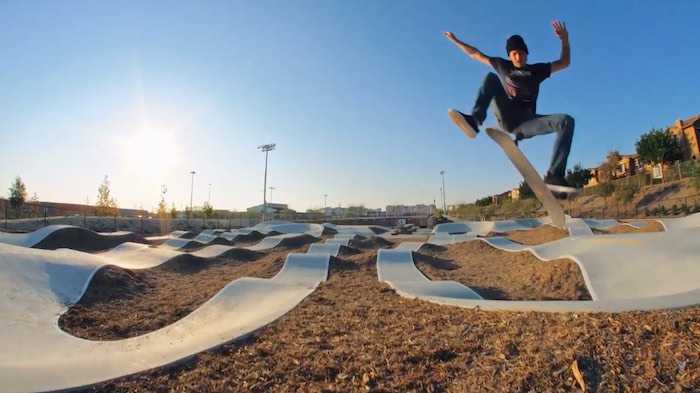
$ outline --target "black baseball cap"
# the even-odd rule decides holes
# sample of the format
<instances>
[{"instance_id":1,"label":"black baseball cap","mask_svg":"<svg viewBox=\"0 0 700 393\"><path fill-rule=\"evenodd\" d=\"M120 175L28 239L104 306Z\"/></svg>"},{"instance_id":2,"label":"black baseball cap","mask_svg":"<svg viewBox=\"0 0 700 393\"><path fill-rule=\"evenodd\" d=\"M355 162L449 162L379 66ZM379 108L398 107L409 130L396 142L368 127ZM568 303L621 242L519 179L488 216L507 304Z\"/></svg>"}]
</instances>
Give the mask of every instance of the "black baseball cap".
<instances>
[{"instance_id":1,"label":"black baseball cap","mask_svg":"<svg viewBox=\"0 0 700 393\"><path fill-rule=\"evenodd\" d=\"M520 35L512 35L507 39L506 46L507 51L508 55L512 50L522 50L529 55L529 52L524 40Z\"/></svg>"}]
</instances>

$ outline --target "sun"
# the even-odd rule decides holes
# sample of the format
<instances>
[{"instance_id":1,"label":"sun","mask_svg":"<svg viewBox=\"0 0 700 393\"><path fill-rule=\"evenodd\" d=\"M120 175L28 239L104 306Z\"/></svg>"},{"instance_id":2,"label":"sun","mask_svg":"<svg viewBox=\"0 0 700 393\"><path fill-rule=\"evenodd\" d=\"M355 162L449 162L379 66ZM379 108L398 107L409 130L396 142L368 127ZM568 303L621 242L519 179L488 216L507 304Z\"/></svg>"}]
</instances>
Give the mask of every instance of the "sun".
<instances>
[{"instance_id":1,"label":"sun","mask_svg":"<svg viewBox=\"0 0 700 393\"><path fill-rule=\"evenodd\" d=\"M156 180L163 177L169 172L176 167L181 153L179 144L173 132L168 131L162 127L151 127L144 127L130 134L123 140L122 149L122 156L124 160L124 166L131 172L135 171L146 177Z\"/></svg>"}]
</instances>

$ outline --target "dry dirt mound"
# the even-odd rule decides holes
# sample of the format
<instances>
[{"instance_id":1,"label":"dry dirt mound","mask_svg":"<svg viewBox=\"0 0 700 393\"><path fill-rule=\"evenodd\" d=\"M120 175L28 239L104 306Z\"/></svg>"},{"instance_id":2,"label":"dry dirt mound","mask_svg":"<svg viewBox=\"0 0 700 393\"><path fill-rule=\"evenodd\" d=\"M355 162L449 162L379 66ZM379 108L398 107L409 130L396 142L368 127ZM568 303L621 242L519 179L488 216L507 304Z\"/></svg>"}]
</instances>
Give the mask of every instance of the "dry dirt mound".
<instances>
[{"instance_id":1,"label":"dry dirt mound","mask_svg":"<svg viewBox=\"0 0 700 393\"><path fill-rule=\"evenodd\" d=\"M259 259L265 256L264 252L255 251L242 248L233 248L219 255L218 254L218 258L222 258L239 260L244 261L251 261Z\"/></svg>"},{"instance_id":2,"label":"dry dirt mound","mask_svg":"<svg viewBox=\"0 0 700 393\"><path fill-rule=\"evenodd\" d=\"M205 243L196 240L192 240L188 242L183 246L177 249L183 251L194 251L213 245L225 245L230 246L235 243L230 241L222 237L216 237L209 242Z\"/></svg>"},{"instance_id":3,"label":"dry dirt mound","mask_svg":"<svg viewBox=\"0 0 700 393\"><path fill-rule=\"evenodd\" d=\"M603 234L633 233L640 233L661 232L665 232L663 225L655 221L651 221L646 226L639 228L634 227L629 225L620 224L606 229L593 229L594 233Z\"/></svg>"},{"instance_id":4,"label":"dry dirt mound","mask_svg":"<svg viewBox=\"0 0 700 393\"><path fill-rule=\"evenodd\" d=\"M61 248L67 248L80 251L89 252L94 252L108 250L126 242L147 243L145 239L141 236L133 233L129 233L122 235L105 235L82 228L76 227L64 228L54 231L33 247L39 249L53 250Z\"/></svg>"},{"instance_id":5,"label":"dry dirt mound","mask_svg":"<svg viewBox=\"0 0 700 393\"><path fill-rule=\"evenodd\" d=\"M446 251L447 247L440 245L433 244L429 243L424 243L419 249L418 251L420 254L432 256L438 255L438 254Z\"/></svg>"},{"instance_id":6,"label":"dry dirt mound","mask_svg":"<svg viewBox=\"0 0 700 393\"><path fill-rule=\"evenodd\" d=\"M281 269L289 252L305 252L308 246L290 250L277 250L267 253L239 254L242 258L221 257L206 259L184 254L152 269L131 270L107 266L96 272L85 293L78 303L70 307L59 319L60 328L75 336L92 340L116 340L146 334L180 320L213 296L231 281L241 277L271 278ZM259 257L252 262L248 258L253 255Z\"/></svg>"},{"instance_id":7,"label":"dry dirt mound","mask_svg":"<svg viewBox=\"0 0 700 393\"><path fill-rule=\"evenodd\" d=\"M378 235L381 234L387 233L389 230L385 228L376 226L369 226L369 228L373 233Z\"/></svg>"},{"instance_id":8,"label":"dry dirt mound","mask_svg":"<svg viewBox=\"0 0 700 393\"><path fill-rule=\"evenodd\" d=\"M353 392L366 391L389 392L580 392L570 365L575 361L590 392L625 391L645 392L679 391L700 391L700 357L697 347L700 335L700 309L617 314L595 313L588 314L520 312L496 312L445 306L400 297L385 284L378 282L373 251L342 259L342 264L332 261L330 278L284 317L257 332L253 337L196 355L175 366L160 368L94 386L93 392L116 392L186 391L195 392Z\"/></svg>"},{"instance_id":9,"label":"dry dirt mound","mask_svg":"<svg viewBox=\"0 0 700 393\"><path fill-rule=\"evenodd\" d=\"M570 236L566 230L550 225L543 225L534 229L524 230L515 230L502 233L500 232L490 232L486 237L499 236L504 236L513 241L525 245L537 245L561 239Z\"/></svg>"},{"instance_id":10,"label":"dry dirt mound","mask_svg":"<svg viewBox=\"0 0 700 393\"><path fill-rule=\"evenodd\" d=\"M177 238L186 239L191 239L195 238L198 234L197 232L192 231L188 231L186 232Z\"/></svg>"},{"instance_id":11,"label":"dry dirt mound","mask_svg":"<svg viewBox=\"0 0 700 393\"><path fill-rule=\"evenodd\" d=\"M432 256L416 254L415 264L428 278L435 280L455 280L473 289L486 299L519 300L586 300L591 299L579 268L575 262L565 259L543 262L529 252L512 253L496 249L481 241L476 240L448 246L446 251L437 253Z\"/></svg>"},{"instance_id":12,"label":"dry dirt mound","mask_svg":"<svg viewBox=\"0 0 700 393\"><path fill-rule=\"evenodd\" d=\"M380 237L369 237L371 238L359 239L353 239L349 242L350 246L356 248L366 250L371 249L375 250L381 248L390 248L394 245L392 242Z\"/></svg>"},{"instance_id":13,"label":"dry dirt mound","mask_svg":"<svg viewBox=\"0 0 700 393\"><path fill-rule=\"evenodd\" d=\"M240 234L235 236L233 240L234 245L235 244L246 243L250 243L259 241L265 237L265 235L260 232L256 231L253 231L247 234Z\"/></svg>"},{"instance_id":14,"label":"dry dirt mound","mask_svg":"<svg viewBox=\"0 0 700 393\"><path fill-rule=\"evenodd\" d=\"M313 243L318 242L320 239L308 234L303 234L303 235L287 238L282 239L281 242L273 249L291 249L296 248Z\"/></svg>"},{"instance_id":15,"label":"dry dirt mound","mask_svg":"<svg viewBox=\"0 0 700 393\"><path fill-rule=\"evenodd\" d=\"M341 245L339 249L338 257L354 255L361 253L362 251L358 249L353 247L345 246Z\"/></svg>"}]
</instances>

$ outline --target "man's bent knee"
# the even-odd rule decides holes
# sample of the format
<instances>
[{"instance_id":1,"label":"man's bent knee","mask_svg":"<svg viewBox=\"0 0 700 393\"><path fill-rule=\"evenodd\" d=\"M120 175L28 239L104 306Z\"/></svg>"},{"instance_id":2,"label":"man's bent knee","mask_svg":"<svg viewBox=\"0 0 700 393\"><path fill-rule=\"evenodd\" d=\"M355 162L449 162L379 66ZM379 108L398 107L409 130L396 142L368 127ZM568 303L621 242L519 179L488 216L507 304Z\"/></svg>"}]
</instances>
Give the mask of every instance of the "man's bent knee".
<instances>
[{"instance_id":1,"label":"man's bent knee","mask_svg":"<svg viewBox=\"0 0 700 393\"><path fill-rule=\"evenodd\" d=\"M573 133L575 125L575 119L571 116L567 114L565 114L561 116L560 125L561 123L561 129L564 131L568 132Z\"/></svg>"}]
</instances>

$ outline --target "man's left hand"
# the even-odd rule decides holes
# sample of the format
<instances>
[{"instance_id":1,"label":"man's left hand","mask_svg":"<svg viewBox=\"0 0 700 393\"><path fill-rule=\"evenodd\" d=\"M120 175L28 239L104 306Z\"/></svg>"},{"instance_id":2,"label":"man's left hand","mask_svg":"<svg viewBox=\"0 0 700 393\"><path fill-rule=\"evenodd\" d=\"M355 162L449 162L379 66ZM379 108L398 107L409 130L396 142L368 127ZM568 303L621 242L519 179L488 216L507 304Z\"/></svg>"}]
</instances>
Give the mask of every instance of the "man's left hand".
<instances>
[{"instance_id":1,"label":"man's left hand","mask_svg":"<svg viewBox=\"0 0 700 393\"><path fill-rule=\"evenodd\" d=\"M563 41L568 41L568 31L567 31L565 23L560 21L555 20L552 22L552 26L554 30L554 32L559 39Z\"/></svg>"}]
</instances>

